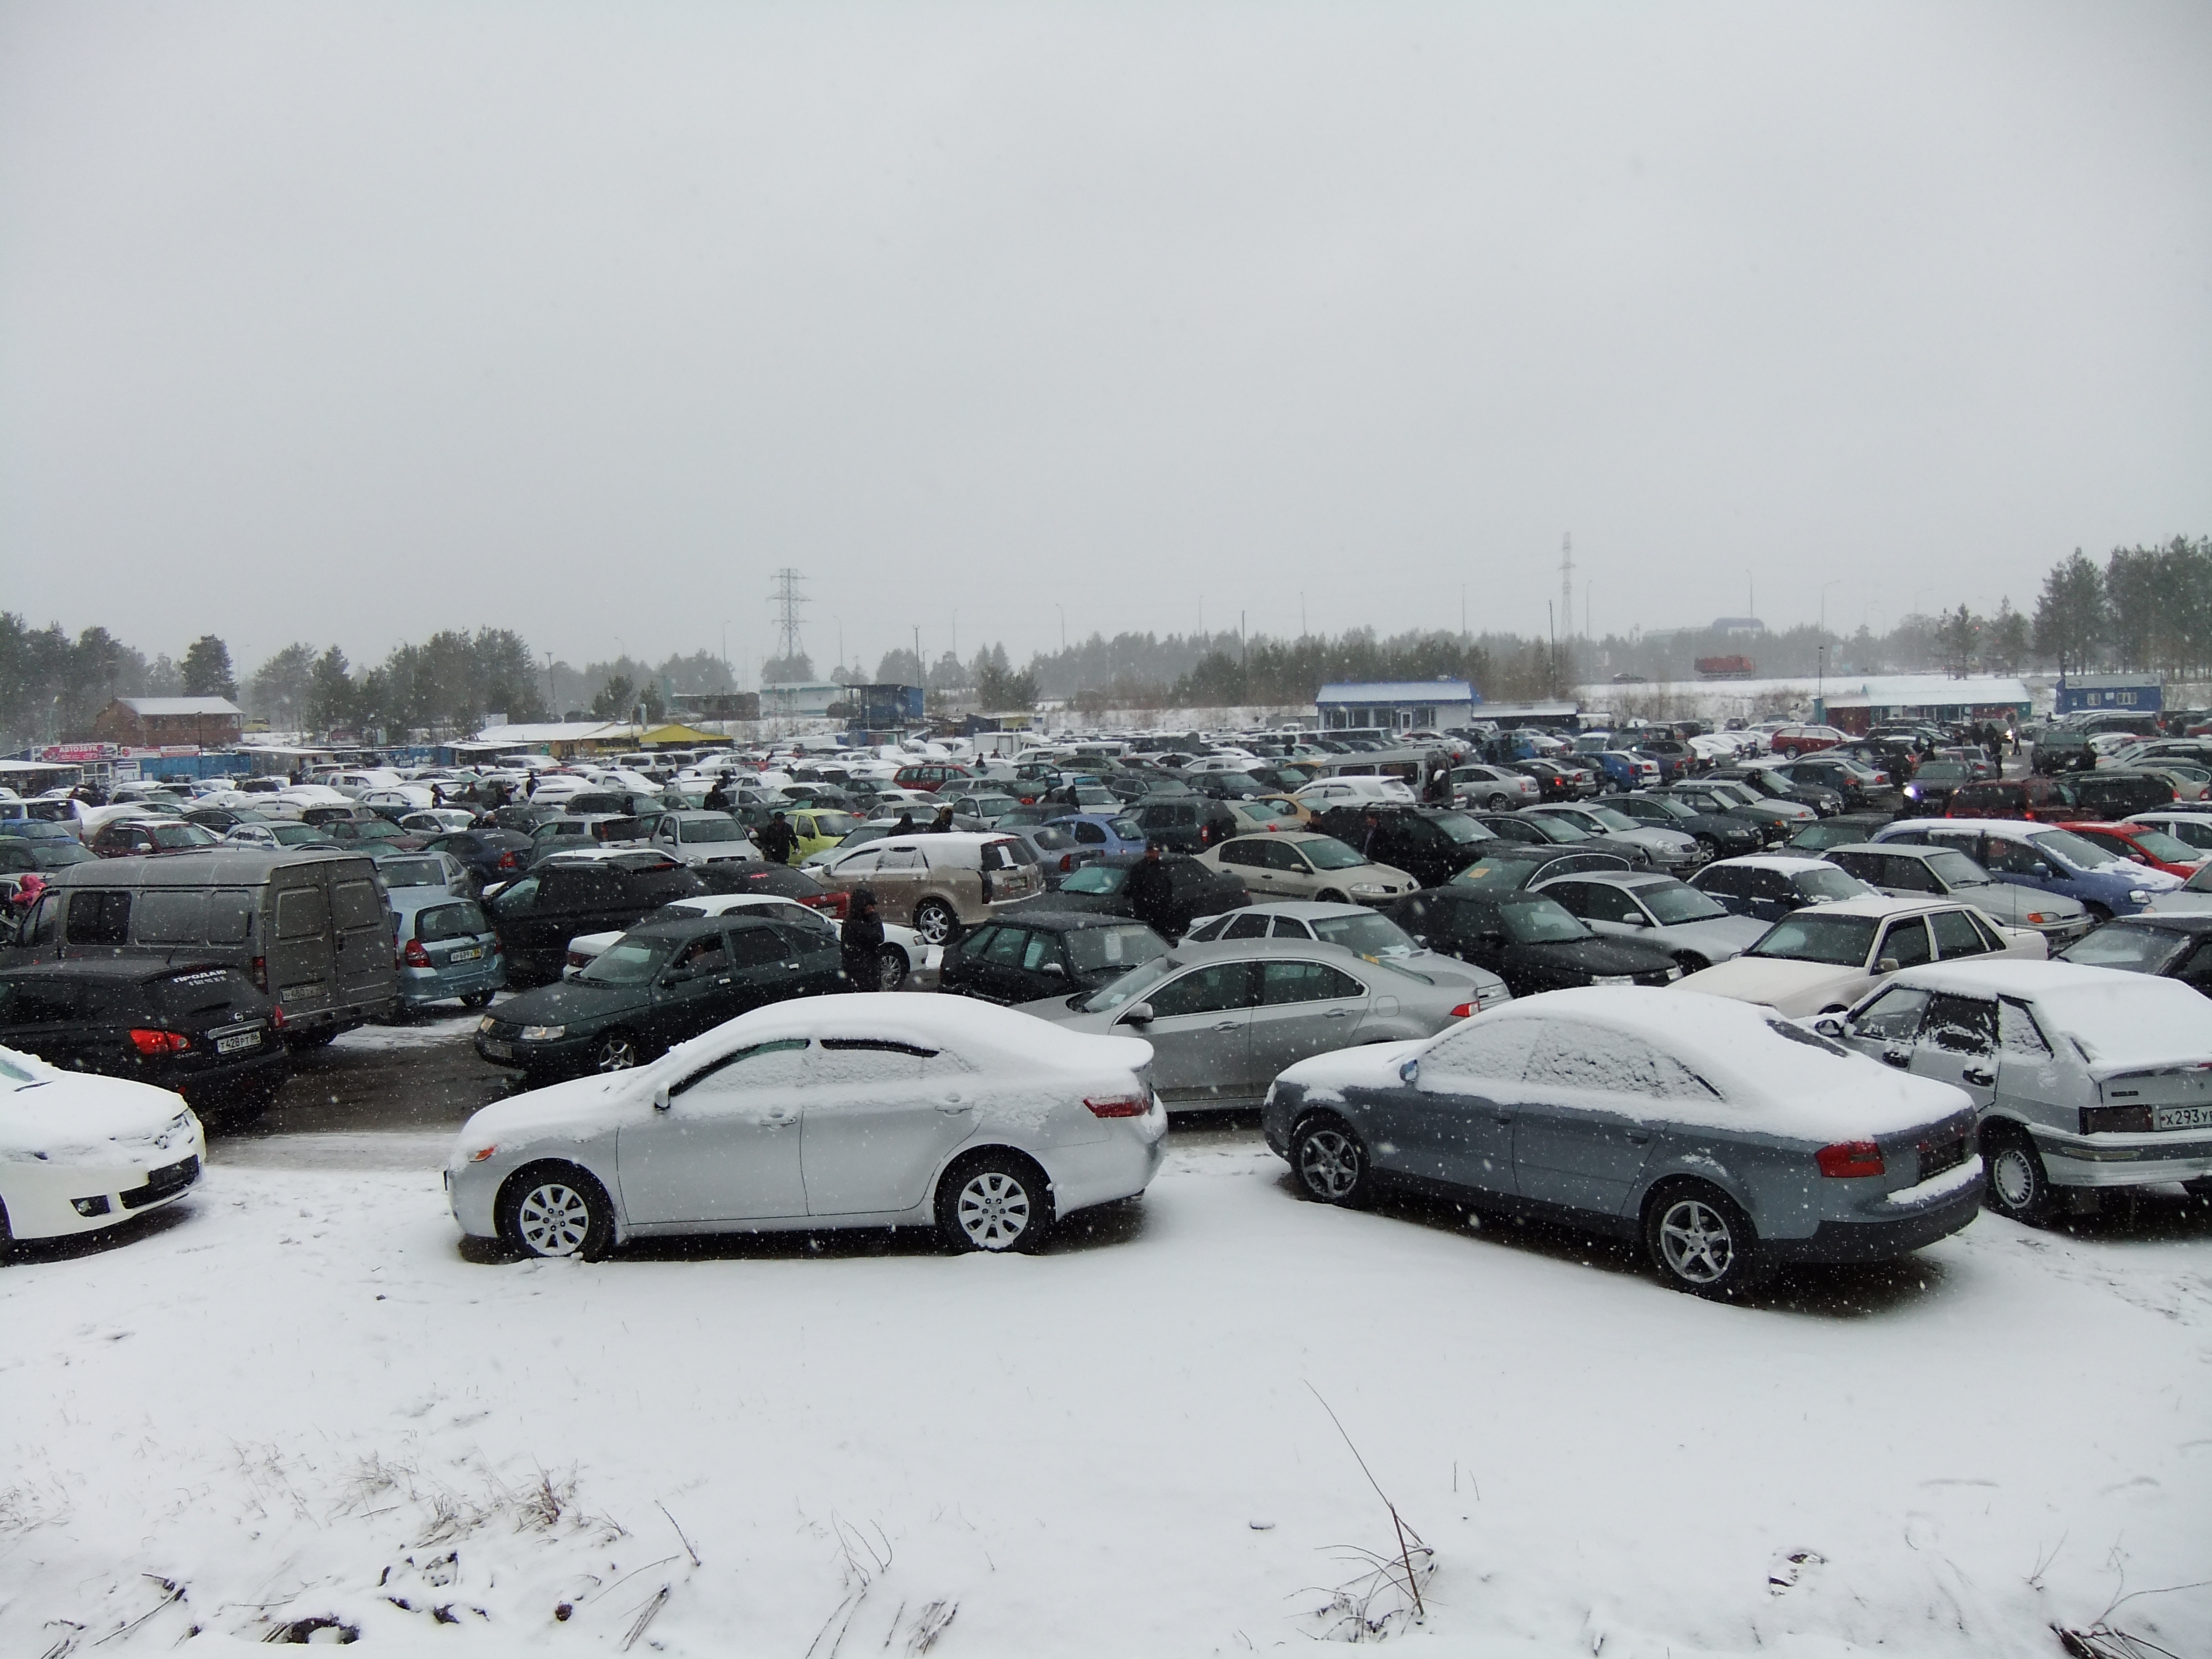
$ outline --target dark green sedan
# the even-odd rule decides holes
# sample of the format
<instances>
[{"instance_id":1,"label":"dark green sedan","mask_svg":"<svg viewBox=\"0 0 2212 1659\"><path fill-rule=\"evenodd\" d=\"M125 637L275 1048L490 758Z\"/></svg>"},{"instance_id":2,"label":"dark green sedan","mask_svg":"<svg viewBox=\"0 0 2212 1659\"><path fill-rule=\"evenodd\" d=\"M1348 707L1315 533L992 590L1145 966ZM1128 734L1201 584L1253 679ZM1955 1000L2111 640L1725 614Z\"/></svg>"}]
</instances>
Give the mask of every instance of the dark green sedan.
<instances>
[{"instance_id":1,"label":"dark green sedan","mask_svg":"<svg viewBox=\"0 0 2212 1659\"><path fill-rule=\"evenodd\" d=\"M650 922L631 929L573 978L511 998L481 1021L474 1042L480 1056L495 1064L520 1068L532 1086L562 1077L627 1070L751 1009L790 998L846 990L836 937L827 931L737 914Z\"/></svg>"}]
</instances>

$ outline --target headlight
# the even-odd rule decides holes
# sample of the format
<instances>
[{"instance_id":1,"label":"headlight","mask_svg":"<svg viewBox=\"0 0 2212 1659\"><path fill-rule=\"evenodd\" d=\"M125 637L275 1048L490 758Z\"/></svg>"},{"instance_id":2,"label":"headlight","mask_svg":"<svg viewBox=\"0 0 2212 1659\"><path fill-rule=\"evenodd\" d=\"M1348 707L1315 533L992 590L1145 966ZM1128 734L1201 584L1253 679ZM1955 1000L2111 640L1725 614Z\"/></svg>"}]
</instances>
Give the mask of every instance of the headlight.
<instances>
[{"instance_id":1,"label":"headlight","mask_svg":"<svg viewBox=\"0 0 2212 1659\"><path fill-rule=\"evenodd\" d=\"M485 1015L481 1018L477 1030L480 1034L489 1034L496 1022L492 1016Z\"/></svg>"},{"instance_id":2,"label":"headlight","mask_svg":"<svg viewBox=\"0 0 2212 1659\"><path fill-rule=\"evenodd\" d=\"M523 1041L549 1041L558 1040L565 1035L566 1028L564 1024L551 1025L525 1025L520 1034Z\"/></svg>"},{"instance_id":3,"label":"headlight","mask_svg":"<svg viewBox=\"0 0 2212 1659\"><path fill-rule=\"evenodd\" d=\"M1680 979L1683 975L1683 969L1679 966L1671 967L1666 973L1666 978L1670 982Z\"/></svg>"},{"instance_id":4,"label":"headlight","mask_svg":"<svg viewBox=\"0 0 2212 1659\"><path fill-rule=\"evenodd\" d=\"M1598 975L1592 978L1589 982L1592 986L1601 987L1621 986L1632 986L1635 982L1632 975Z\"/></svg>"},{"instance_id":5,"label":"headlight","mask_svg":"<svg viewBox=\"0 0 2212 1659\"><path fill-rule=\"evenodd\" d=\"M1370 894L1378 894L1386 893L1391 890L1387 884L1370 882L1352 884L1351 890L1356 893Z\"/></svg>"},{"instance_id":6,"label":"headlight","mask_svg":"<svg viewBox=\"0 0 2212 1659\"><path fill-rule=\"evenodd\" d=\"M2139 905L2148 902L2149 896L2147 891L2139 889L2130 890L2129 896L2130 902Z\"/></svg>"}]
</instances>

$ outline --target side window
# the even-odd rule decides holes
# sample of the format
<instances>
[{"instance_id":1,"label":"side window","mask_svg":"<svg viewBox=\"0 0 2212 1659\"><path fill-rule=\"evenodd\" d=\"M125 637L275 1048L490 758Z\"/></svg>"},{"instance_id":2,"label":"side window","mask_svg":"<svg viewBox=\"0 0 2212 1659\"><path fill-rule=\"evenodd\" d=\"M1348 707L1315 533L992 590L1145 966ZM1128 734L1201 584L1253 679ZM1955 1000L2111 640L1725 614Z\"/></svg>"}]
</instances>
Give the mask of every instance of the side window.
<instances>
[{"instance_id":1,"label":"side window","mask_svg":"<svg viewBox=\"0 0 2212 1659\"><path fill-rule=\"evenodd\" d=\"M384 908L373 884L366 880L343 880L335 885L332 896L332 906L339 927L349 930L380 925Z\"/></svg>"},{"instance_id":2,"label":"side window","mask_svg":"<svg viewBox=\"0 0 2212 1659\"><path fill-rule=\"evenodd\" d=\"M86 1003L80 986L65 980L27 979L15 981L10 1019L16 1024L46 1024L65 1022L83 1017Z\"/></svg>"},{"instance_id":3,"label":"side window","mask_svg":"<svg viewBox=\"0 0 2212 1659\"><path fill-rule=\"evenodd\" d=\"M1745 895L1744 873L1743 870L1722 868L1710 871L1698 884L1702 890L1718 896L1740 897Z\"/></svg>"},{"instance_id":4,"label":"side window","mask_svg":"<svg viewBox=\"0 0 2212 1659\"><path fill-rule=\"evenodd\" d=\"M2033 849L2023 842L1992 837L1987 843L1988 856L1982 862L1994 873L2033 876L2040 872L2043 862Z\"/></svg>"},{"instance_id":5,"label":"side window","mask_svg":"<svg viewBox=\"0 0 2212 1659\"><path fill-rule=\"evenodd\" d=\"M671 1090L673 1097L702 1104L752 1091L797 1087L805 1080L805 1039L793 1039L766 1042L741 1049Z\"/></svg>"},{"instance_id":6,"label":"side window","mask_svg":"<svg viewBox=\"0 0 2212 1659\"><path fill-rule=\"evenodd\" d=\"M1519 1083L1523 1074L1542 1024L1532 1019L1516 1018L1470 1024L1453 1030L1434 1042L1421 1057L1418 1082L1421 1088L1447 1091L1487 1083Z\"/></svg>"},{"instance_id":7,"label":"side window","mask_svg":"<svg viewBox=\"0 0 2212 1659\"><path fill-rule=\"evenodd\" d=\"M1966 910L1937 912L1930 920L1936 947L1945 959L1987 954L1991 948L1976 925L1976 919Z\"/></svg>"},{"instance_id":8,"label":"side window","mask_svg":"<svg viewBox=\"0 0 2212 1659\"><path fill-rule=\"evenodd\" d=\"M1677 1100L1713 1097L1714 1091L1680 1061L1638 1038L1599 1027L1572 1021L1547 1021L1523 1073L1524 1083Z\"/></svg>"},{"instance_id":9,"label":"side window","mask_svg":"<svg viewBox=\"0 0 2212 1659\"><path fill-rule=\"evenodd\" d=\"M876 867L882 872L920 872L924 866L922 854L913 846L883 850ZM844 868L840 866L841 874Z\"/></svg>"},{"instance_id":10,"label":"side window","mask_svg":"<svg viewBox=\"0 0 2212 1659\"><path fill-rule=\"evenodd\" d=\"M1350 975L1325 963L1298 961L1270 961L1261 964L1262 978L1261 1004L1267 1006L1365 997L1365 988Z\"/></svg>"},{"instance_id":11,"label":"side window","mask_svg":"<svg viewBox=\"0 0 2212 1659\"><path fill-rule=\"evenodd\" d=\"M984 959L1000 966L1016 967L1021 961L1030 934L1028 929L1008 926L996 929L992 939L981 953Z\"/></svg>"},{"instance_id":12,"label":"side window","mask_svg":"<svg viewBox=\"0 0 2212 1659\"><path fill-rule=\"evenodd\" d=\"M1854 1035L1877 1040L1910 1044L1917 1038L1930 994L1913 988L1895 987L1878 996L1850 1025Z\"/></svg>"},{"instance_id":13,"label":"side window","mask_svg":"<svg viewBox=\"0 0 2212 1659\"><path fill-rule=\"evenodd\" d=\"M1252 1006L1252 963L1238 962L1215 964L1185 973L1152 993L1147 999L1158 1018L1231 1012Z\"/></svg>"},{"instance_id":14,"label":"side window","mask_svg":"<svg viewBox=\"0 0 2212 1659\"><path fill-rule=\"evenodd\" d=\"M1217 850L1218 862L1231 866L1255 866L1261 863L1261 848L1255 844L1236 841L1232 841L1219 847Z\"/></svg>"},{"instance_id":15,"label":"side window","mask_svg":"<svg viewBox=\"0 0 2212 1659\"><path fill-rule=\"evenodd\" d=\"M194 944L203 942L207 916L207 895L201 891L156 890L142 893L137 907L137 936L141 942L151 944Z\"/></svg>"},{"instance_id":16,"label":"side window","mask_svg":"<svg viewBox=\"0 0 2212 1659\"><path fill-rule=\"evenodd\" d=\"M674 966L698 974L720 973L730 966L729 955L722 936L713 934L690 941L678 955Z\"/></svg>"},{"instance_id":17,"label":"side window","mask_svg":"<svg viewBox=\"0 0 2212 1659\"><path fill-rule=\"evenodd\" d=\"M1986 1055L1996 1049L1998 1034L1998 1008L1994 1001L1939 992L1931 996L1923 1025L1922 1042L1947 1052Z\"/></svg>"},{"instance_id":18,"label":"side window","mask_svg":"<svg viewBox=\"0 0 2212 1659\"><path fill-rule=\"evenodd\" d=\"M867 1087L919 1084L923 1080L928 1053L910 1044L886 1041L824 1038L809 1069L809 1082L830 1086Z\"/></svg>"},{"instance_id":19,"label":"side window","mask_svg":"<svg viewBox=\"0 0 2212 1659\"><path fill-rule=\"evenodd\" d=\"M89 889L72 892L68 898L67 933L70 944L122 945L128 941L131 896L127 891Z\"/></svg>"},{"instance_id":20,"label":"side window","mask_svg":"<svg viewBox=\"0 0 2212 1659\"><path fill-rule=\"evenodd\" d=\"M1606 884L1568 884L1585 897L1585 907L1575 912L1587 919L1623 923L1642 919L1642 911L1630 894L1621 889ZM1568 908L1576 909L1571 903Z\"/></svg>"},{"instance_id":21,"label":"side window","mask_svg":"<svg viewBox=\"0 0 2212 1659\"><path fill-rule=\"evenodd\" d=\"M838 860L836 868L837 875L841 878L866 873L877 869L880 853L872 848L865 848Z\"/></svg>"},{"instance_id":22,"label":"side window","mask_svg":"<svg viewBox=\"0 0 2212 1659\"><path fill-rule=\"evenodd\" d=\"M1272 936L1278 939L1310 939L1315 936L1306 922L1295 917L1279 915L1273 921Z\"/></svg>"},{"instance_id":23,"label":"side window","mask_svg":"<svg viewBox=\"0 0 2212 1659\"><path fill-rule=\"evenodd\" d=\"M1026 970L1037 971L1048 963L1061 961L1057 937L1048 932L1036 931L1030 933L1021 957L1021 967Z\"/></svg>"},{"instance_id":24,"label":"side window","mask_svg":"<svg viewBox=\"0 0 2212 1659\"><path fill-rule=\"evenodd\" d=\"M1268 932L1269 918L1265 915L1245 911L1234 915L1224 927L1215 930L1218 937L1230 939L1239 939L1267 937Z\"/></svg>"},{"instance_id":25,"label":"side window","mask_svg":"<svg viewBox=\"0 0 2212 1659\"><path fill-rule=\"evenodd\" d=\"M2013 998L2001 998L1997 1006L1997 1026L1999 1047L2005 1054L2040 1060L2050 1058L2052 1051L2027 1005Z\"/></svg>"},{"instance_id":26,"label":"side window","mask_svg":"<svg viewBox=\"0 0 2212 1659\"><path fill-rule=\"evenodd\" d=\"M1068 827L1078 842L1088 845L1103 845L1107 838L1103 827L1087 821L1079 821Z\"/></svg>"},{"instance_id":27,"label":"side window","mask_svg":"<svg viewBox=\"0 0 2212 1659\"><path fill-rule=\"evenodd\" d=\"M1916 917L1892 924L1885 934L1877 954L1877 960L1893 959L1901 969L1925 963L1931 959L1931 950L1926 923L1921 918Z\"/></svg>"},{"instance_id":28,"label":"side window","mask_svg":"<svg viewBox=\"0 0 2212 1659\"><path fill-rule=\"evenodd\" d=\"M996 925L985 925L958 943L957 948L963 956L978 959L983 958L994 942L1005 929Z\"/></svg>"},{"instance_id":29,"label":"side window","mask_svg":"<svg viewBox=\"0 0 2212 1659\"><path fill-rule=\"evenodd\" d=\"M1873 879L1878 884L1905 892L1930 893L1941 890L1933 873L1920 860L1901 855L1892 855L1881 859L1882 872Z\"/></svg>"},{"instance_id":30,"label":"side window","mask_svg":"<svg viewBox=\"0 0 2212 1659\"><path fill-rule=\"evenodd\" d=\"M771 927L759 926L738 928L728 935L729 962L732 967L739 969L756 968L779 963L784 959L784 945L777 931Z\"/></svg>"}]
</instances>

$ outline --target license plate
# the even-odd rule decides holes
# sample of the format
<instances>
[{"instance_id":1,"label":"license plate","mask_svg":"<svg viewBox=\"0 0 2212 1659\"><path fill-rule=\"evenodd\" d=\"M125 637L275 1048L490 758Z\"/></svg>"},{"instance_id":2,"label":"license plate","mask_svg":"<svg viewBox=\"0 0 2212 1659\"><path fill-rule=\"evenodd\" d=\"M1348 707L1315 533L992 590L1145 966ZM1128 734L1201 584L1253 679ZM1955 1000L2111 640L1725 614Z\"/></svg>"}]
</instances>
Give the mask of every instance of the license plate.
<instances>
[{"instance_id":1,"label":"license plate","mask_svg":"<svg viewBox=\"0 0 2212 1659\"><path fill-rule=\"evenodd\" d=\"M473 946L453 951L447 960L451 962L474 961L480 958L483 953L482 946Z\"/></svg>"},{"instance_id":2,"label":"license plate","mask_svg":"<svg viewBox=\"0 0 2212 1659\"><path fill-rule=\"evenodd\" d=\"M218 1054L227 1054L259 1046L262 1039L258 1032L250 1032L218 1038L216 1047Z\"/></svg>"},{"instance_id":3,"label":"license plate","mask_svg":"<svg viewBox=\"0 0 2212 1659\"><path fill-rule=\"evenodd\" d=\"M2154 1127L2157 1130L2212 1127L2212 1105L2192 1105L2189 1106L2158 1106L2154 1109Z\"/></svg>"},{"instance_id":4,"label":"license plate","mask_svg":"<svg viewBox=\"0 0 2212 1659\"><path fill-rule=\"evenodd\" d=\"M508 1042L487 1040L482 1045L482 1050L487 1056L501 1059L513 1058L514 1046Z\"/></svg>"}]
</instances>

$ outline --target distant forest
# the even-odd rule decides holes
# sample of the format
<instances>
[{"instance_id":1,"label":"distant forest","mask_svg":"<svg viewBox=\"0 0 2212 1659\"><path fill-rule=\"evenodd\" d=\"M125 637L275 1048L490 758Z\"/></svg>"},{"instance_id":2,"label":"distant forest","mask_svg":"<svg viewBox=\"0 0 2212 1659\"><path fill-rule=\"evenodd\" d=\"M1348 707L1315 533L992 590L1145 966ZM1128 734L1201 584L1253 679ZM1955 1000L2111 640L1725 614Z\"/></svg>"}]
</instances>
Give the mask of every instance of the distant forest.
<instances>
[{"instance_id":1,"label":"distant forest","mask_svg":"<svg viewBox=\"0 0 2212 1659\"><path fill-rule=\"evenodd\" d=\"M926 668L909 650L893 650L874 665L874 680L926 685L933 704L1013 711L1050 699L1084 709L1297 705L1328 680L1468 678L1492 702L1559 698L1580 684L1631 677L1657 682L1693 679L1698 657L1749 656L1761 676L1850 675L1876 672L2016 672L2033 668L2150 671L2179 678L2212 677L2212 538L2177 538L2160 546L2115 549L2101 564L2077 550L2049 570L2033 610L1905 617L1886 632L1824 633L1808 625L1747 637L1704 629L1554 641L1496 632L1415 631L1382 638L1369 629L1298 638L1219 633L1098 635L1015 666L1000 644L987 645L965 661L946 653ZM292 643L241 675L222 639L209 635L151 658L95 625L71 635L57 622L35 629L16 612L0 612L0 749L86 737L98 712L117 696L227 696L277 730L452 733L477 728L495 714L513 721L662 715L666 694L735 690L726 663L706 649L653 663L623 655L578 665L546 659L512 629L445 630L358 665L336 644ZM762 664L763 680L814 679L817 669L805 656ZM871 677L854 665L831 672L848 683Z\"/></svg>"}]
</instances>

